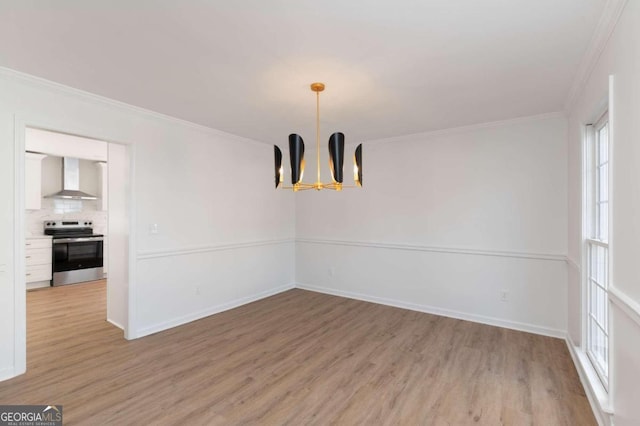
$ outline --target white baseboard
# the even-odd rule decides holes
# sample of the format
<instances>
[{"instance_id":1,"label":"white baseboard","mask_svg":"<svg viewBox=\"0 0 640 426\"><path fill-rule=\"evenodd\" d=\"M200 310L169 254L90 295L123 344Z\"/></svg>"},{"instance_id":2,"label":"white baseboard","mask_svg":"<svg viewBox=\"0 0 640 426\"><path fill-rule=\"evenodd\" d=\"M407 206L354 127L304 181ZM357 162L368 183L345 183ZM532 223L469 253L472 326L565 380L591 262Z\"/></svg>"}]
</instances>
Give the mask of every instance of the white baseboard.
<instances>
[{"instance_id":1,"label":"white baseboard","mask_svg":"<svg viewBox=\"0 0 640 426\"><path fill-rule=\"evenodd\" d=\"M564 339L566 336L566 330L557 329L491 317L480 315L461 312L437 307L373 296L352 292L329 288L299 283L295 286L301 289L343 297L374 303L406 309L426 313L484 324L537 334L552 337Z\"/></svg>"},{"instance_id":2,"label":"white baseboard","mask_svg":"<svg viewBox=\"0 0 640 426\"><path fill-rule=\"evenodd\" d=\"M232 301L211 307L180 317L138 330L136 334L136 338L142 337L172 328L222 312L262 299L272 296L279 293L293 289L296 286L293 283L267 290L260 293L242 298L236 299Z\"/></svg>"},{"instance_id":3,"label":"white baseboard","mask_svg":"<svg viewBox=\"0 0 640 426\"><path fill-rule=\"evenodd\" d=\"M124 331L124 327L115 321L111 320L112 319L107 318L107 322Z\"/></svg>"},{"instance_id":4,"label":"white baseboard","mask_svg":"<svg viewBox=\"0 0 640 426\"><path fill-rule=\"evenodd\" d=\"M612 412L606 401L606 395L603 389L598 392L596 392L592 384L592 380L599 380L595 372L589 374L585 367L585 362L589 362L585 354L582 354L580 350L576 348L570 336L567 334L566 339L566 343L570 354L579 376L581 382L595 417L600 426L612 426L611 416Z\"/></svg>"},{"instance_id":5,"label":"white baseboard","mask_svg":"<svg viewBox=\"0 0 640 426\"><path fill-rule=\"evenodd\" d=\"M0 382L3 381L8 380L17 376L24 373L24 372L20 373L16 373L15 369L13 368L5 368L0 370Z\"/></svg>"},{"instance_id":6,"label":"white baseboard","mask_svg":"<svg viewBox=\"0 0 640 426\"><path fill-rule=\"evenodd\" d=\"M26 287L27 291L42 288L47 288L51 286L49 281L37 281L39 282L26 283Z\"/></svg>"}]
</instances>

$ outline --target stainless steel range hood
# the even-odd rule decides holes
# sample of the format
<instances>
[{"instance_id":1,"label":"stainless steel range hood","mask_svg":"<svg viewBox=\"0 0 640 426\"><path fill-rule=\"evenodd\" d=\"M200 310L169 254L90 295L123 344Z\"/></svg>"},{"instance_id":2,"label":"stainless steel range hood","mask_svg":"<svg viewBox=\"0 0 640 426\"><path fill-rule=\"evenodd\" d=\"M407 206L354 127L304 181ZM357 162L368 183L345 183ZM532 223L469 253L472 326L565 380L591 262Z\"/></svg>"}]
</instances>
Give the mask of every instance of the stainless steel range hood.
<instances>
[{"instance_id":1,"label":"stainless steel range hood","mask_svg":"<svg viewBox=\"0 0 640 426\"><path fill-rule=\"evenodd\" d=\"M99 197L80 191L79 188L80 175L79 170L79 158L63 157L63 190L59 192L46 196L46 198L72 199L79 200L95 200Z\"/></svg>"}]
</instances>

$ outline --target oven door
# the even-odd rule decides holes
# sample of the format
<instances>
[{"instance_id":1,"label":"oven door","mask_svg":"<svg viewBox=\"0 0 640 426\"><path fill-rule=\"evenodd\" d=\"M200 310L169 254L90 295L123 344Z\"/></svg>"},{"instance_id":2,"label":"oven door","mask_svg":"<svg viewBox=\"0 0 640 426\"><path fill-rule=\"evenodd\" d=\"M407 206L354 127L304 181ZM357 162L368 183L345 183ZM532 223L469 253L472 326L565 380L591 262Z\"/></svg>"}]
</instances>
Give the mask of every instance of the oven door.
<instances>
[{"instance_id":1,"label":"oven door","mask_svg":"<svg viewBox=\"0 0 640 426\"><path fill-rule=\"evenodd\" d=\"M69 284L77 282L89 281L102 278L103 272L103 237L79 237L75 238L59 238L53 240L53 285Z\"/></svg>"}]
</instances>

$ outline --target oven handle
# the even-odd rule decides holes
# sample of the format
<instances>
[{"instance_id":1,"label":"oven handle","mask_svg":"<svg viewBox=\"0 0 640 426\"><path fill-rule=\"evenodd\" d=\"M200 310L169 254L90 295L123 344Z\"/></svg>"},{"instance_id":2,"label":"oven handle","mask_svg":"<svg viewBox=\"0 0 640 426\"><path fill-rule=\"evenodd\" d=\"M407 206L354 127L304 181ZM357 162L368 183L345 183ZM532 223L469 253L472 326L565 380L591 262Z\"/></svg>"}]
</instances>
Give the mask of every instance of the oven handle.
<instances>
[{"instance_id":1,"label":"oven handle","mask_svg":"<svg viewBox=\"0 0 640 426\"><path fill-rule=\"evenodd\" d=\"M79 237L77 238L65 238L53 239L53 244L71 243L80 242L84 242L103 241L105 237Z\"/></svg>"}]
</instances>

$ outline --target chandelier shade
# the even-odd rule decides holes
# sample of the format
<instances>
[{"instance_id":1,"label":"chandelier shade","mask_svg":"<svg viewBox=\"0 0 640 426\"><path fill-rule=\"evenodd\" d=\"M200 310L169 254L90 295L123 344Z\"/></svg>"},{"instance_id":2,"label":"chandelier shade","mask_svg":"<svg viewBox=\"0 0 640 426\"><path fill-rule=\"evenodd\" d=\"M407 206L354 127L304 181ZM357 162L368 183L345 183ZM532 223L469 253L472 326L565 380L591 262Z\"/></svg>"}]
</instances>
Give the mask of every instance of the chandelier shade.
<instances>
[{"instance_id":1,"label":"chandelier shade","mask_svg":"<svg viewBox=\"0 0 640 426\"><path fill-rule=\"evenodd\" d=\"M343 183L343 174L344 152L344 134L340 132L336 132L331 135L328 142L330 170L332 174L333 181L337 183Z\"/></svg>"},{"instance_id":2,"label":"chandelier shade","mask_svg":"<svg viewBox=\"0 0 640 426\"><path fill-rule=\"evenodd\" d=\"M274 146L275 174L275 182L276 188L280 187L295 191L313 189L319 190L328 189L339 191L346 187L362 187L362 143L357 147L354 156L354 177L355 185L347 186L343 185L344 177L343 172L344 160L345 135L341 132L336 132L331 135L328 142L329 158L329 167L333 181L325 183L321 179L320 156L320 119L319 94L326 86L322 83L311 83L311 90L316 93L316 148L317 170L317 180L313 183L302 183L305 165L304 153L305 149L303 138L299 135L294 133L289 135L289 149L291 172L291 187L280 186L284 180L282 162L282 153L278 146Z\"/></svg>"},{"instance_id":3,"label":"chandelier shade","mask_svg":"<svg viewBox=\"0 0 640 426\"><path fill-rule=\"evenodd\" d=\"M282 153L279 147L274 145L275 172L275 187L277 188L283 180L282 157Z\"/></svg>"},{"instance_id":4,"label":"chandelier shade","mask_svg":"<svg viewBox=\"0 0 640 426\"><path fill-rule=\"evenodd\" d=\"M303 138L296 134L289 134L289 141L290 162L291 168L291 183L294 185L300 183L303 177L304 169L304 152L305 150Z\"/></svg>"},{"instance_id":5,"label":"chandelier shade","mask_svg":"<svg viewBox=\"0 0 640 426\"><path fill-rule=\"evenodd\" d=\"M354 180L357 186L362 187L362 144L359 144L355 150L354 159Z\"/></svg>"}]
</instances>

